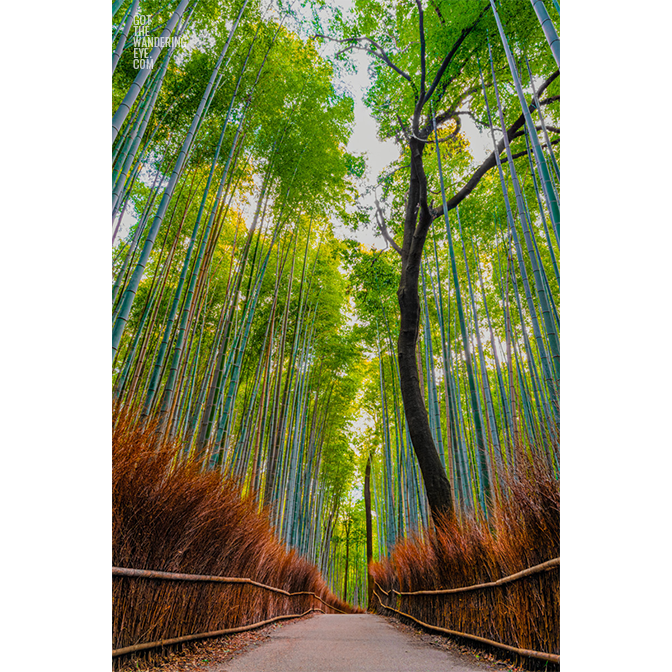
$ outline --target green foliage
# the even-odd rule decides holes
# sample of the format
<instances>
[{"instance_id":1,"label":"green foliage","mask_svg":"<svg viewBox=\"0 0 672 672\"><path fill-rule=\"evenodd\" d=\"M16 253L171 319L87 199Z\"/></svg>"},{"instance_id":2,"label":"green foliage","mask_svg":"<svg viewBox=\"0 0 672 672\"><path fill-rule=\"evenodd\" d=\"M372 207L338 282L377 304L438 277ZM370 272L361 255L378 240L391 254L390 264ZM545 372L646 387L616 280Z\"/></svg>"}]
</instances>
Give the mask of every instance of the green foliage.
<instances>
[{"instance_id":1,"label":"green foliage","mask_svg":"<svg viewBox=\"0 0 672 672\"><path fill-rule=\"evenodd\" d=\"M344 535L351 541L349 599L364 600L362 475L368 454L373 453L374 549L380 559L394 541L428 522L425 494L405 425L396 352L400 258L393 248L373 252L355 240L337 240L332 230L336 220L355 231L376 226L371 209L357 201L368 171L364 153L346 150L354 118L354 103L338 84L338 73L352 68L347 47L328 60L328 41L299 37L257 2L250 2L238 27L145 266L115 359L115 396L130 409L143 405L161 341L168 343L165 361L159 363L156 396L147 413L159 422L165 434L184 440L183 460L202 448L225 475L232 475L266 507L284 539L320 565L335 590L342 591L345 556ZM507 228L504 192L496 171L492 169L460 205L461 232L453 211L450 220L480 402L486 407L488 385L502 454L490 453L495 471L526 454L557 468L549 390L539 372L541 355L532 339L533 322L524 302L521 274ZM124 182L119 208L147 223L132 247L138 224L117 244L113 268L117 309L188 131L242 2L203 0L195 5L185 30L188 46L176 49L169 61L141 142ZM382 138L396 138L403 150L377 185L390 235L401 243L410 171L409 131L421 78L417 5L357 0L350 16L320 1L296 17L313 24L311 30L340 39L369 36L413 84L377 57L370 57L371 85L365 97ZM469 512L481 483L474 455L476 440L465 367L465 347L456 320L456 290L443 220L432 224L422 261L425 283L418 348L425 404L440 409L433 427L462 511ZM520 109L491 12L472 0L432 1L424 12L428 88L461 32L476 23L432 94L448 197L457 192L475 170L474 152L461 126L465 111L490 138L477 64L487 70L489 39L507 125L518 119ZM528 58L537 83L547 78L556 68L528 0L506 0L498 9L517 59ZM559 255L558 241L546 235L527 157L515 162L548 291L559 317L559 281L552 264ZM161 63L157 64L114 144L116 176L120 174L127 138L138 128L136 113L146 104ZM113 109L117 108L135 78L131 46L126 48L112 80ZM441 188L431 132L422 156L432 208L441 204ZM142 0L139 12L153 15L152 29L157 35L178 3ZM559 102L542 107L547 125L559 124ZM204 446L198 447L199 430L212 410L213 427ZM193 236L204 257L201 266L186 255ZM177 289L181 273L194 285L193 296ZM525 151L525 137L512 138L512 153ZM544 91L544 98L559 95L559 78ZM183 318L187 327L178 352L177 323ZM169 326L168 313L175 300L179 307L174 327ZM115 15L115 29L130 5L126 0ZM425 128L431 121L429 103L419 121ZM193 233L202 199L205 205L201 226ZM175 391L166 391L174 360ZM532 278L532 263L526 253L523 270ZM206 195L205 184L214 165L213 185ZM478 330L483 352L475 351ZM214 197L223 179L222 199ZM229 107L233 112L221 137Z\"/></svg>"}]
</instances>

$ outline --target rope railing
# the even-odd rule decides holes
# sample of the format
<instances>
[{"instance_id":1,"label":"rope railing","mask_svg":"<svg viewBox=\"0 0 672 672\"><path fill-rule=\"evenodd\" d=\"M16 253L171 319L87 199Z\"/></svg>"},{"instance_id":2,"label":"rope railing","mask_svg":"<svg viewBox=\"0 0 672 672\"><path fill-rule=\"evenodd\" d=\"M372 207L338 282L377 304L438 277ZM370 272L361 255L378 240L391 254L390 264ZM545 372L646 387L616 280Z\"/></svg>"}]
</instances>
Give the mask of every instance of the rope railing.
<instances>
[{"instance_id":1,"label":"rope railing","mask_svg":"<svg viewBox=\"0 0 672 672\"><path fill-rule=\"evenodd\" d=\"M112 576L117 577L196 582L204 582L247 585L259 588L289 597L308 595L313 597L329 608L343 614L347 613L328 603L315 593L311 591L304 591L290 592L280 588L261 583L245 577L228 577L174 573L154 570L147 570L130 568L112 567ZM287 614L278 616L262 621L238 627L194 634L132 645L112 650L112 658L122 655L158 647L241 632L261 627L277 621L303 617L312 612L318 611L325 614L323 609L314 607L300 614Z\"/></svg>"},{"instance_id":2,"label":"rope railing","mask_svg":"<svg viewBox=\"0 0 672 672\"><path fill-rule=\"evenodd\" d=\"M480 589L496 587L542 572L549 571L554 568L560 566L560 556L548 561L495 581L457 588L447 589L408 591L398 591L394 589L391 590L394 594L407 596L416 595L434 595L464 592ZM390 591L385 591L376 583L379 588L389 596Z\"/></svg>"},{"instance_id":3,"label":"rope railing","mask_svg":"<svg viewBox=\"0 0 672 672\"><path fill-rule=\"evenodd\" d=\"M406 613L384 604L376 591L373 591L382 607L412 620L424 627L428 629L437 631L445 634L463 637L503 649L511 651L524 656L560 663L560 657L559 655L518 648L478 636L448 629L426 623Z\"/></svg>"},{"instance_id":4,"label":"rope railing","mask_svg":"<svg viewBox=\"0 0 672 672\"><path fill-rule=\"evenodd\" d=\"M386 605L378 592L377 588L388 597L392 594L407 597L423 595L439 595L464 592L497 587L508 584L538 573L549 571L560 566L560 556L548 561L494 581L457 588L447 589L409 591L385 590L374 580L374 594L383 608L396 613L415 622L424 627L441 633L470 639L524 656L560 664L560 655L519 648L479 636L449 629L427 623L395 608Z\"/></svg>"},{"instance_id":5,"label":"rope railing","mask_svg":"<svg viewBox=\"0 0 672 672\"><path fill-rule=\"evenodd\" d=\"M267 620L239 627L189 635L129 646L118 649L112 650L112 657L116 657L122 655L158 647L181 643L198 639L203 639L237 633L258 628L271 623L283 620L302 617L314 611L325 612L321 609L317 608L312 608L301 614L293 614L277 616Z\"/></svg>"},{"instance_id":6,"label":"rope railing","mask_svg":"<svg viewBox=\"0 0 672 672\"><path fill-rule=\"evenodd\" d=\"M233 584L244 584L257 587L291 597L302 595L312 595L330 609L346 614L347 613L324 601L320 596L310 591L289 592L279 588L260 583L248 578L242 577L226 577L206 575L198 575L166 572L154 570L147 570L128 568L112 567L112 576L123 577L200 582L215 582Z\"/></svg>"},{"instance_id":7,"label":"rope railing","mask_svg":"<svg viewBox=\"0 0 672 672\"><path fill-rule=\"evenodd\" d=\"M437 595L463 592L498 587L538 573L549 571L561 565L559 557L494 581L457 588L431 590L409 591L385 590L375 581L374 594L383 608L410 619L428 629L450 635L463 637L529 657L559 663L561 659L559 655L519 648L472 634L452 630L427 623L384 603L376 588L389 597L393 593L398 596ZM318 595L311 591L289 592L283 589L261 583L245 577L228 577L186 574L128 568L112 567L113 576L119 577L198 582L208 582L249 585L290 597L305 595L311 595L329 608L344 614L345 612L327 603ZM312 608L301 614L280 615L267 620L234 628L189 635L129 646L113 650L112 657L157 647L251 630L277 621L302 617L314 611L326 612L318 608Z\"/></svg>"}]
</instances>

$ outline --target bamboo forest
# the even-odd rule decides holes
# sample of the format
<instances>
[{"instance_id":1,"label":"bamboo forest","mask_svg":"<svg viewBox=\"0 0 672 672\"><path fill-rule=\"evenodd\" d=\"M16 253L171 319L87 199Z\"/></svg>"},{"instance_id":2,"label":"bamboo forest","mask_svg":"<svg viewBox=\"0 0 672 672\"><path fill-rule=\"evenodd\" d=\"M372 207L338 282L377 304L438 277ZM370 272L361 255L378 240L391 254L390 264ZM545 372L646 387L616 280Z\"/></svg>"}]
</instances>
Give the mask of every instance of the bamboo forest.
<instances>
[{"instance_id":1,"label":"bamboo forest","mask_svg":"<svg viewBox=\"0 0 672 672\"><path fill-rule=\"evenodd\" d=\"M551 0L114 0L112 10L112 298L114 659L119 666L142 650L180 640L318 609L327 613L380 614L468 636L534 670L559 666L560 186L560 4ZM133 571L246 579L279 591L305 591L300 603L240 585L176 585L134 577ZM509 586L451 596L443 593L502 580ZM360 108L373 120L374 133L355 133ZM166 618L160 603L163 599L181 603ZM378 170L380 147L388 147L392 159ZM420 599L415 591L438 592Z\"/></svg>"}]
</instances>

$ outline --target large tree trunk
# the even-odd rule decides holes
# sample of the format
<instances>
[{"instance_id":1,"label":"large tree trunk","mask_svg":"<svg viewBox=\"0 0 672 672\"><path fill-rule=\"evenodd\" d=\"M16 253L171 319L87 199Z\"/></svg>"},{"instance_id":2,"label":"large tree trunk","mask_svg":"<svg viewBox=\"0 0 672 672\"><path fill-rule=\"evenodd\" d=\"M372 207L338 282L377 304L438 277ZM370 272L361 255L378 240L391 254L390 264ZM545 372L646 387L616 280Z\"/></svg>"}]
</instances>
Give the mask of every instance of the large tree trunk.
<instances>
[{"instance_id":1,"label":"large tree trunk","mask_svg":"<svg viewBox=\"0 0 672 672\"><path fill-rule=\"evenodd\" d=\"M418 290L418 281L423 247L432 219L427 202L427 181L422 161L423 143L412 138L410 142L411 154L411 176L405 215L403 248L401 252L402 264L398 298L400 309L400 332L398 342L398 353L401 389L405 413L413 446L421 470L430 508L436 525L439 515L452 516L454 512L451 488L432 436L419 378L416 356L416 345L419 333L420 315L420 304Z\"/></svg>"}]
</instances>

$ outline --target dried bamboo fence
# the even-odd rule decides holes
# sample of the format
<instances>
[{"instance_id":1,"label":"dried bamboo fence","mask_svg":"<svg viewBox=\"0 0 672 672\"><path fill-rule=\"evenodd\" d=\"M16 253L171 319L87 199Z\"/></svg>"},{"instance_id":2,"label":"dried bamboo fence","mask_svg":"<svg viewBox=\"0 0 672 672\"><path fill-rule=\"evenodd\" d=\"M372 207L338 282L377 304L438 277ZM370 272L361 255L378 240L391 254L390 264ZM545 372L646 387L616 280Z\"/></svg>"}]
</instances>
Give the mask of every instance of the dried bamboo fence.
<instances>
[{"instance_id":1,"label":"dried bamboo fence","mask_svg":"<svg viewBox=\"0 0 672 672\"><path fill-rule=\"evenodd\" d=\"M139 569L113 567L113 658L145 650L254 629L281 620L302 617L314 611L347 613L325 601L313 591L290 592L246 578L185 574ZM133 631L125 625L140 622L152 624L142 632ZM315 606L315 599L323 604L326 610ZM209 602L209 608L203 609L203 600ZM137 641L151 636L155 638L151 641ZM223 623L229 625L226 629L216 628ZM219 584L219 590L213 591L212 584ZM242 620L254 621L243 625ZM188 635L184 630L193 630Z\"/></svg>"},{"instance_id":2,"label":"dried bamboo fence","mask_svg":"<svg viewBox=\"0 0 672 672\"><path fill-rule=\"evenodd\" d=\"M472 640L526 657L560 664L559 645L559 573L560 561L559 557L494 581L457 588L413 591L385 590L375 581L374 594L382 608L409 619L430 630ZM523 647L522 643L528 646L543 646L559 653L551 653ZM442 625L431 624L418 617L437 619ZM465 632L465 628L477 630L478 634ZM394 600L394 607L384 601ZM450 596L443 602L444 596Z\"/></svg>"}]
</instances>

